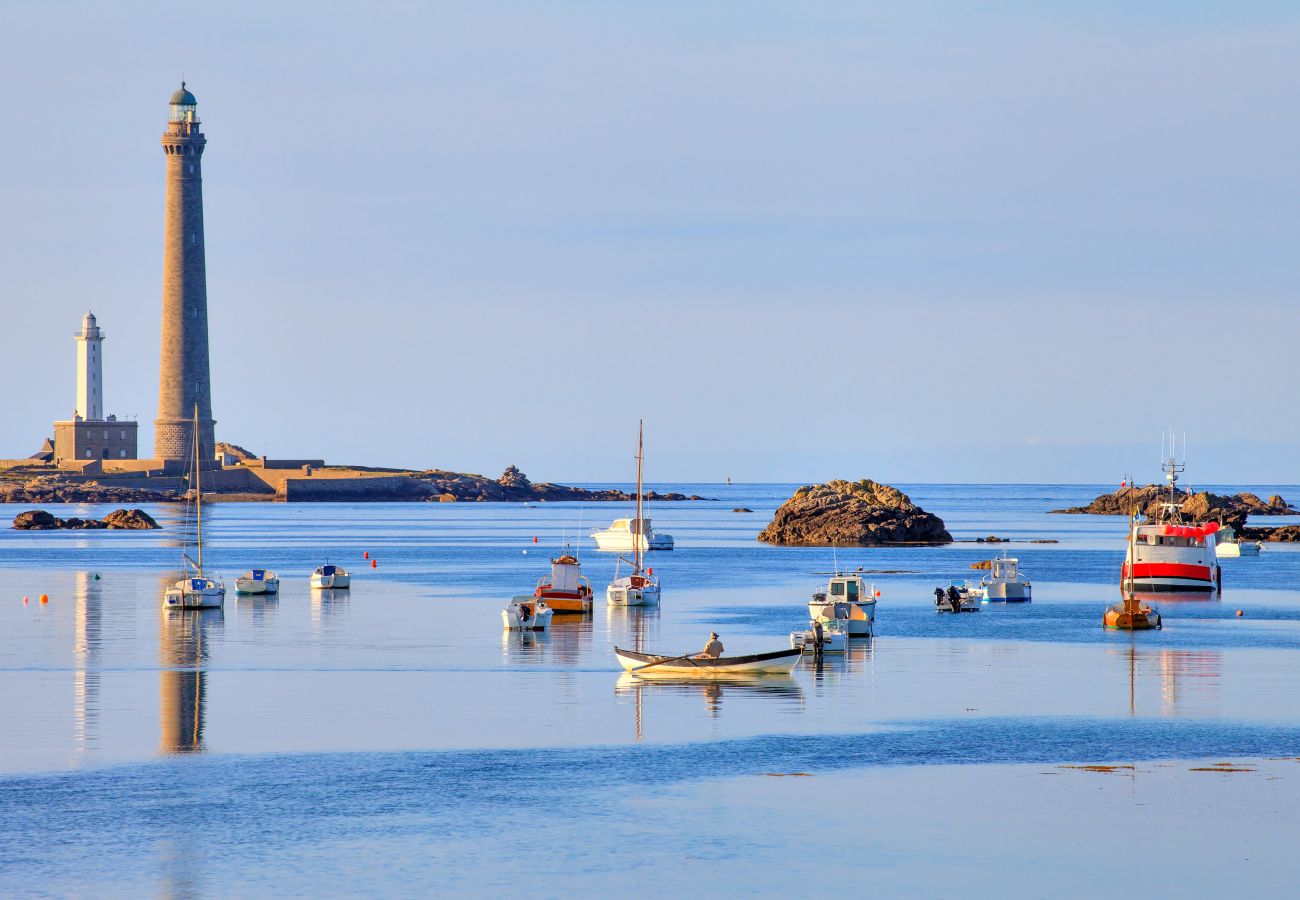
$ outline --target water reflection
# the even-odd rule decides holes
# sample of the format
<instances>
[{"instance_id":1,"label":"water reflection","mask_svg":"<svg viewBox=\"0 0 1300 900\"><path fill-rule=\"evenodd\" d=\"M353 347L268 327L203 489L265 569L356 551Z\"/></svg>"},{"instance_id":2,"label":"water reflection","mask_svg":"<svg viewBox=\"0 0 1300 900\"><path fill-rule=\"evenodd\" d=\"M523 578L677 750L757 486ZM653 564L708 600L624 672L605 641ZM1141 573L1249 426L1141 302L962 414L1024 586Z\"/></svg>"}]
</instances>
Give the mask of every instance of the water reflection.
<instances>
[{"instance_id":1,"label":"water reflection","mask_svg":"<svg viewBox=\"0 0 1300 900\"><path fill-rule=\"evenodd\" d=\"M74 637L73 656L74 660L73 689L74 740L77 754L82 755L95 744L96 737L92 730L98 723L99 711L100 675L98 663L101 644L102 588L98 575L82 571L75 573L74 592Z\"/></svg>"},{"instance_id":2,"label":"water reflection","mask_svg":"<svg viewBox=\"0 0 1300 900\"><path fill-rule=\"evenodd\" d=\"M220 636L224 623L223 610L219 609L161 609L160 614L160 750L165 753L190 753L203 751L207 678L204 669L211 643Z\"/></svg>"},{"instance_id":3,"label":"water reflection","mask_svg":"<svg viewBox=\"0 0 1300 900\"><path fill-rule=\"evenodd\" d=\"M800 662L800 667L812 671L814 684L820 694L823 688L838 686L843 679L857 676L869 670L873 662L874 638L849 640L845 653L823 654L819 656L805 653Z\"/></svg>"},{"instance_id":4,"label":"water reflection","mask_svg":"<svg viewBox=\"0 0 1300 900\"><path fill-rule=\"evenodd\" d=\"M660 611L658 607L610 607L607 612L606 623L606 639L611 645L630 649L637 652L651 652L646 648L654 645L659 638Z\"/></svg>"},{"instance_id":5,"label":"water reflection","mask_svg":"<svg viewBox=\"0 0 1300 900\"><path fill-rule=\"evenodd\" d=\"M238 618L241 625L246 624L256 627L264 627L274 622L279 606L277 594L235 595Z\"/></svg>"},{"instance_id":6,"label":"water reflection","mask_svg":"<svg viewBox=\"0 0 1300 900\"><path fill-rule=\"evenodd\" d=\"M334 589L312 589L311 594L311 613L312 625L315 630L319 631L323 623L338 617L347 610L350 600L350 591Z\"/></svg>"},{"instance_id":7,"label":"water reflection","mask_svg":"<svg viewBox=\"0 0 1300 900\"><path fill-rule=\"evenodd\" d=\"M591 649L593 634L593 620L587 616L557 616L552 618L549 631L552 659L557 664L569 666L577 666L583 655Z\"/></svg>"},{"instance_id":8,"label":"water reflection","mask_svg":"<svg viewBox=\"0 0 1300 900\"><path fill-rule=\"evenodd\" d=\"M550 634L546 631L520 631L502 628L503 661L508 664L538 664L545 661L546 650L550 643Z\"/></svg>"},{"instance_id":9,"label":"water reflection","mask_svg":"<svg viewBox=\"0 0 1300 900\"><path fill-rule=\"evenodd\" d=\"M1222 654L1214 650L1140 649L1135 635L1126 648L1109 650L1110 655L1119 656L1127 671L1129 714L1135 716L1139 714L1140 701L1157 689L1161 713L1168 716L1195 717L1218 714L1220 706L1220 688L1222 681Z\"/></svg>"},{"instance_id":10,"label":"water reflection","mask_svg":"<svg viewBox=\"0 0 1300 900\"><path fill-rule=\"evenodd\" d=\"M705 712L711 719L721 716L724 696L738 697L749 696L773 698L797 705L803 705L803 691L798 682L790 675L762 675L709 678L676 677L661 675L644 678L625 672L615 682L615 694L632 696L634 701L634 722L636 739L643 738L645 703L657 696L684 696L697 695L702 698Z\"/></svg>"}]
</instances>

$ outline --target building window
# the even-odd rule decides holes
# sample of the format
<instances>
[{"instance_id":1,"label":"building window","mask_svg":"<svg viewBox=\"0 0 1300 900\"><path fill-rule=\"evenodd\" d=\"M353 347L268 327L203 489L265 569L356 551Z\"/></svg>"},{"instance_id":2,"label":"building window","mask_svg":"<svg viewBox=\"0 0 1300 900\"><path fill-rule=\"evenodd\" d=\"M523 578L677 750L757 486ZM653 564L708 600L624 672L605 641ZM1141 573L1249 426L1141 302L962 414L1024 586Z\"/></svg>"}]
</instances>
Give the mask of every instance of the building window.
<instances>
[{"instance_id":1,"label":"building window","mask_svg":"<svg viewBox=\"0 0 1300 900\"><path fill-rule=\"evenodd\" d=\"M92 456L92 452L90 448L86 449L85 454L86 458L91 458Z\"/></svg>"},{"instance_id":2,"label":"building window","mask_svg":"<svg viewBox=\"0 0 1300 900\"><path fill-rule=\"evenodd\" d=\"M124 459L125 457L126 459L127 454L125 449L121 449L120 452L120 457Z\"/></svg>"},{"instance_id":3,"label":"building window","mask_svg":"<svg viewBox=\"0 0 1300 900\"><path fill-rule=\"evenodd\" d=\"M119 434L121 434L121 438L122 440L126 440L126 431L124 430ZM122 452L125 453L125 451Z\"/></svg>"}]
</instances>

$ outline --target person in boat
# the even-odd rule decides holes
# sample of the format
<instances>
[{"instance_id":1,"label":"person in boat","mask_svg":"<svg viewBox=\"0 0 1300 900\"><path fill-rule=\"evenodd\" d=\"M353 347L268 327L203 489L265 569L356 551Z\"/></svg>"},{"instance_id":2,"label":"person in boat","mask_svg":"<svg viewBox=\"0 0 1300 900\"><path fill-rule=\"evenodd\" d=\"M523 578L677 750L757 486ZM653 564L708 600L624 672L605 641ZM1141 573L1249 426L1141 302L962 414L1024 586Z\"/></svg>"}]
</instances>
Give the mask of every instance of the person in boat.
<instances>
[{"instance_id":1,"label":"person in boat","mask_svg":"<svg viewBox=\"0 0 1300 900\"><path fill-rule=\"evenodd\" d=\"M812 629L814 638L814 655L821 655L823 650L824 630L822 623L820 619L814 620Z\"/></svg>"},{"instance_id":2,"label":"person in boat","mask_svg":"<svg viewBox=\"0 0 1300 900\"><path fill-rule=\"evenodd\" d=\"M699 655L700 658L709 658L716 659L722 656L724 651L724 647L720 640L717 632L711 632L709 641Z\"/></svg>"},{"instance_id":3,"label":"person in boat","mask_svg":"<svg viewBox=\"0 0 1300 900\"><path fill-rule=\"evenodd\" d=\"M954 585L950 585L947 592L947 595L951 610L955 612L959 611L961 606L961 599L959 591Z\"/></svg>"},{"instance_id":4,"label":"person in boat","mask_svg":"<svg viewBox=\"0 0 1300 900\"><path fill-rule=\"evenodd\" d=\"M936 606L942 607L945 601L945 593L943 587L935 587L934 594L936 598Z\"/></svg>"}]
</instances>

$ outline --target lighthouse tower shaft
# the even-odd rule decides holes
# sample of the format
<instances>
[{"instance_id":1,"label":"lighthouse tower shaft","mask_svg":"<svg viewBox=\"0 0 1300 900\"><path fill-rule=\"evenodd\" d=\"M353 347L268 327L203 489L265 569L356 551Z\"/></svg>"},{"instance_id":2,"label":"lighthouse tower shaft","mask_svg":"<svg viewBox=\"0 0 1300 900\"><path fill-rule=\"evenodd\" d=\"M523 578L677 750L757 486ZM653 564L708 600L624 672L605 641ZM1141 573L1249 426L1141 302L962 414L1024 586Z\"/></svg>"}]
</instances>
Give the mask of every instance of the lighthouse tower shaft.
<instances>
[{"instance_id":1,"label":"lighthouse tower shaft","mask_svg":"<svg viewBox=\"0 0 1300 900\"><path fill-rule=\"evenodd\" d=\"M155 457L164 460L188 460L193 447L193 425L196 405L198 410L199 458L206 461L214 460L214 424L211 399L201 171L201 162L206 140L199 127L195 99L183 86L172 95L170 120L161 141L166 159L166 184L160 380L158 416L155 423Z\"/></svg>"},{"instance_id":2,"label":"lighthouse tower shaft","mask_svg":"<svg viewBox=\"0 0 1300 900\"><path fill-rule=\"evenodd\" d=\"M104 421L103 406L103 368L102 345L105 336L97 325L95 316L88 312L83 320L82 331L75 335L77 346L77 391L75 415L83 420Z\"/></svg>"}]
</instances>

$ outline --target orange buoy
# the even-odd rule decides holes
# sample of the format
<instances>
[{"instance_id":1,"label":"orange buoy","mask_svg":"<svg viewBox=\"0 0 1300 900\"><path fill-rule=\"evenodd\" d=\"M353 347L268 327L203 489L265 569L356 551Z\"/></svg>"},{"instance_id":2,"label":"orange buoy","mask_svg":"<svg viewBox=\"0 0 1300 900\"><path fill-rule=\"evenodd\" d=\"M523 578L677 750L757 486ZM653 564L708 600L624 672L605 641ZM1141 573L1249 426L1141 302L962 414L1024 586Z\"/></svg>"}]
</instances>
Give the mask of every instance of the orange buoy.
<instances>
[{"instance_id":1,"label":"orange buoy","mask_svg":"<svg viewBox=\"0 0 1300 900\"><path fill-rule=\"evenodd\" d=\"M1243 617L1244 613L1242 609L1238 609L1236 612L1236 616L1239 617Z\"/></svg>"},{"instance_id":2,"label":"orange buoy","mask_svg":"<svg viewBox=\"0 0 1300 900\"><path fill-rule=\"evenodd\" d=\"M377 568L377 560L372 559L371 562L371 568Z\"/></svg>"},{"instance_id":3,"label":"orange buoy","mask_svg":"<svg viewBox=\"0 0 1300 900\"><path fill-rule=\"evenodd\" d=\"M536 536L533 537L533 542L534 544L538 543L538 537Z\"/></svg>"},{"instance_id":4,"label":"orange buoy","mask_svg":"<svg viewBox=\"0 0 1300 900\"><path fill-rule=\"evenodd\" d=\"M648 575L653 576L653 569L652 567L648 567L647 572Z\"/></svg>"},{"instance_id":5,"label":"orange buoy","mask_svg":"<svg viewBox=\"0 0 1300 900\"><path fill-rule=\"evenodd\" d=\"M370 557L369 553L370 552L367 551L363 552L363 559L369 559Z\"/></svg>"},{"instance_id":6,"label":"orange buoy","mask_svg":"<svg viewBox=\"0 0 1300 900\"><path fill-rule=\"evenodd\" d=\"M43 604L48 603L49 599L48 595L43 593L39 597L39 602Z\"/></svg>"},{"instance_id":7,"label":"orange buoy","mask_svg":"<svg viewBox=\"0 0 1300 900\"><path fill-rule=\"evenodd\" d=\"M28 605L29 601L29 600L28 596L23 596L23 601L24 605Z\"/></svg>"}]
</instances>

